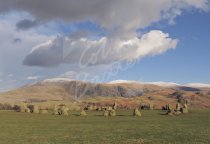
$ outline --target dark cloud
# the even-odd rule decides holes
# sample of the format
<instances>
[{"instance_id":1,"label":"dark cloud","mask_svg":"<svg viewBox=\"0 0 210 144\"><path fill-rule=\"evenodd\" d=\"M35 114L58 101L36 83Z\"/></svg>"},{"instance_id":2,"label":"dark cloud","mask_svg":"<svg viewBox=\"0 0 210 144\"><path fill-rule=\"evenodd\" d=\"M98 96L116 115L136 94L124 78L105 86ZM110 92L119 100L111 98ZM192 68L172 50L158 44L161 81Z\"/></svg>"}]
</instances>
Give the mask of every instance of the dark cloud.
<instances>
[{"instance_id":1,"label":"dark cloud","mask_svg":"<svg viewBox=\"0 0 210 144\"><path fill-rule=\"evenodd\" d=\"M27 30L38 25L38 22L35 20L24 19L20 21L16 24L17 29L20 30Z\"/></svg>"},{"instance_id":2,"label":"dark cloud","mask_svg":"<svg viewBox=\"0 0 210 144\"><path fill-rule=\"evenodd\" d=\"M13 41L13 43L21 43L23 41L19 38L14 38Z\"/></svg>"},{"instance_id":3,"label":"dark cloud","mask_svg":"<svg viewBox=\"0 0 210 144\"><path fill-rule=\"evenodd\" d=\"M40 45L39 45L33 49L31 53L28 55L26 57L23 61L23 64L27 66L34 66L49 67L53 67L58 65L62 62L63 54L62 48L63 42L62 38L59 37L53 41L48 41L47 43Z\"/></svg>"},{"instance_id":4,"label":"dark cloud","mask_svg":"<svg viewBox=\"0 0 210 144\"><path fill-rule=\"evenodd\" d=\"M176 17L182 9L191 7L206 10L208 9L208 0L162 0L158 1L142 0L0 0L0 12L6 12L12 10L24 11L29 13L34 16L38 20L43 22L47 21L58 20L62 20L70 22L75 22L89 20L98 23L103 27L110 29L118 27L124 31L132 30L134 31L138 28L143 28L149 25L154 22L157 22L163 18L168 19L172 19ZM24 21L26 22L26 29L30 27L29 25L33 25L36 23L28 21ZM22 27L19 28L25 28L24 26Z\"/></svg>"}]
</instances>

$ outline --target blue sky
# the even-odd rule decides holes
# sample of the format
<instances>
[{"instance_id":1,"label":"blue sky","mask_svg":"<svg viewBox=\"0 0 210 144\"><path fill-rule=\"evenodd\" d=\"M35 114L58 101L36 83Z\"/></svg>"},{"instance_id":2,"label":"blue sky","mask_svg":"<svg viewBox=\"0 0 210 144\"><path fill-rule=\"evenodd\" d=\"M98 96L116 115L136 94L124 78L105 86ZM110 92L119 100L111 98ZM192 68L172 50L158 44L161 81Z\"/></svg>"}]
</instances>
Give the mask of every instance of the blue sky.
<instances>
[{"instance_id":1,"label":"blue sky","mask_svg":"<svg viewBox=\"0 0 210 144\"><path fill-rule=\"evenodd\" d=\"M115 0L115 2L99 0L97 3L93 0L83 2L71 0L52 1L48 0L44 1L38 0L36 4L32 1L22 0L22 2L18 2L14 0L0 2L0 74L0 91L8 90L49 78L60 77L101 82L105 82L119 79L149 82L161 81L181 83L210 83L210 21L209 2L206 0L182 0L175 2L172 0L157 2L152 2L145 0L140 0L125 1ZM124 11L129 7L133 8L129 11ZM131 60L134 64L129 64Z\"/></svg>"},{"instance_id":2,"label":"blue sky","mask_svg":"<svg viewBox=\"0 0 210 144\"><path fill-rule=\"evenodd\" d=\"M176 49L168 52L160 56L151 57L143 59L143 60L128 70L120 73L116 78L119 79L121 78L124 79L128 78L128 73L130 73L129 79L135 80L137 79L141 81L168 81L180 83L190 83L195 82L210 83L210 13L205 13L199 12L201 13L192 13L184 14L183 16L176 18L176 24L172 25L166 25L160 26L161 24L155 25L149 28L150 29L158 28L169 33L173 37L179 38L179 43Z\"/></svg>"}]
</instances>

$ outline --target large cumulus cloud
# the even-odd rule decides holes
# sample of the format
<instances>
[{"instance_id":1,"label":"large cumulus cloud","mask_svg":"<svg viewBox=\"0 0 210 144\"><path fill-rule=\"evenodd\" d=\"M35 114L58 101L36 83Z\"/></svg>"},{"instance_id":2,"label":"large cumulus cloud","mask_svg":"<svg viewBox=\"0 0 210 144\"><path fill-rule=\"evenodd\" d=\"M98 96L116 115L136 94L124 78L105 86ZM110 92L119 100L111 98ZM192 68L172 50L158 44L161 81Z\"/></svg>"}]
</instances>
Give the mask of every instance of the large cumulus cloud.
<instances>
[{"instance_id":1,"label":"large cumulus cloud","mask_svg":"<svg viewBox=\"0 0 210 144\"><path fill-rule=\"evenodd\" d=\"M77 39L71 39L67 37L58 37L55 39L39 45L33 48L29 55L25 58L24 63L25 65L34 66L38 66L49 67L58 65L62 63L79 64L82 66L86 66L104 64L109 64L115 61L130 61L140 59L146 56L151 56L163 53L170 49L174 49L177 44L177 40L170 38L168 34L160 31L154 30L141 36L141 38L134 37L133 39L124 40L120 39L110 39L106 37L103 37L98 40L89 40L85 38Z\"/></svg>"}]
</instances>

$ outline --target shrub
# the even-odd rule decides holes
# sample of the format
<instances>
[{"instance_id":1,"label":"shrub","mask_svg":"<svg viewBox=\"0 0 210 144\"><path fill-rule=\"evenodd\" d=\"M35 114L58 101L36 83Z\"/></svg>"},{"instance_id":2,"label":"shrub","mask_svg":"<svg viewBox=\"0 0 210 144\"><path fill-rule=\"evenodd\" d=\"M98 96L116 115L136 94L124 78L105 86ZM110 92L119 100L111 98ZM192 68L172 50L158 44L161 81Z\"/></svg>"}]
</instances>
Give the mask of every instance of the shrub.
<instances>
[{"instance_id":1,"label":"shrub","mask_svg":"<svg viewBox=\"0 0 210 144\"><path fill-rule=\"evenodd\" d=\"M149 103L145 104L141 104L140 107L142 110L153 110L153 105Z\"/></svg>"},{"instance_id":2,"label":"shrub","mask_svg":"<svg viewBox=\"0 0 210 144\"><path fill-rule=\"evenodd\" d=\"M74 109L76 111L80 111L81 109L81 107L79 106L75 106Z\"/></svg>"},{"instance_id":3,"label":"shrub","mask_svg":"<svg viewBox=\"0 0 210 144\"><path fill-rule=\"evenodd\" d=\"M94 110L94 106L92 105L90 105L85 108L90 111Z\"/></svg>"},{"instance_id":4,"label":"shrub","mask_svg":"<svg viewBox=\"0 0 210 144\"><path fill-rule=\"evenodd\" d=\"M98 107L95 105L89 105L84 108L86 110L91 110L89 111L96 110L97 110Z\"/></svg>"},{"instance_id":5,"label":"shrub","mask_svg":"<svg viewBox=\"0 0 210 144\"><path fill-rule=\"evenodd\" d=\"M46 109L40 109L39 113L42 114L48 114L48 110Z\"/></svg>"},{"instance_id":6,"label":"shrub","mask_svg":"<svg viewBox=\"0 0 210 144\"><path fill-rule=\"evenodd\" d=\"M97 110L99 108L96 106L97 105L93 106L93 110Z\"/></svg>"},{"instance_id":7,"label":"shrub","mask_svg":"<svg viewBox=\"0 0 210 144\"><path fill-rule=\"evenodd\" d=\"M29 105L28 108L29 108L31 113L37 113L38 115L39 111L39 107L35 105Z\"/></svg>"},{"instance_id":8,"label":"shrub","mask_svg":"<svg viewBox=\"0 0 210 144\"><path fill-rule=\"evenodd\" d=\"M3 104L0 104L0 110L13 110L13 106L7 103Z\"/></svg>"},{"instance_id":9,"label":"shrub","mask_svg":"<svg viewBox=\"0 0 210 144\"><path fill-rule=\"evenodd\" d=\"M165 110L169 110L168 105L166 105L165 108Z\"/></svg>"},{"instance_id":10,"label":"shrub","mask_svg":"<svg viewBox=\"0 0 210 144\"><path fill-rule=\"evenodd\" d=\"M20 111L20 106L16 105L14 105L13 110L14 110L18 112Z\"/></svg>"},{"instance_id":11,"label":"shrub","mask_svg":"<svg viewBox=\"0 0 210 144\"><path fill-rule=\"evenodd\" d=\"M101 107L103 111L107 110L107 107L103 106L104 107Z\"/></svg>"},{"instance_id":12,"label":"shrub","mask_svg":"<svg viewBox=\"0 0 210 144\"><path fill-rule=\"evenodd\" d=\"M162 106L162 110L167 110L167 107L166 106Z\"/></svg>"},{"instance_id":13,"label":"shrub","mask_svg":"<svg viewBox=\"0 0 210 144\"><path fill-rule=\"evenodd\" d=\"M99 107L95 110L100 111L102 110L102 107Z\"/></svg>"}]
</instances>

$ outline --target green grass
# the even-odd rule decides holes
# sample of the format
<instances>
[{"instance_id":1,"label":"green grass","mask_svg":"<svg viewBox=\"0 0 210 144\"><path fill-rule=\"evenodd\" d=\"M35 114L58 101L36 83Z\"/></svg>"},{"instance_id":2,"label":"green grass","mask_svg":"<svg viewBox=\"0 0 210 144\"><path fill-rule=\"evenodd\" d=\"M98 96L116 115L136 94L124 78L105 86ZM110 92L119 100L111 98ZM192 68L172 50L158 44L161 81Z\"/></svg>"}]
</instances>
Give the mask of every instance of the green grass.
<instances>
[{"instance_id":1,"label":"green grass","mask_svg":"<svg viewBox=\"0 0 210 144\"><path fill-rule=\"evenodd\" d=\"M88 117L81 117L76 115L80 112L74 112L73 115L65 117L65 116L42 115L36 114L18 113L10 111L0 111L0 144L73 144L107 144L111 143L116 144L143 144L141 143L156 144L205 144L210 143L210 110L194 110L188 114L180 116L173 116L159 115L163 112L154 110L155 111L141 111L143 116L140 118L131 116L132 111L117 111L118 116L114 117L103 117L101 112L88 112Z\"/></svg>"}]
</instances>

